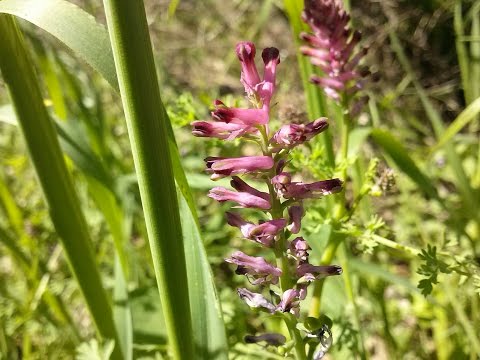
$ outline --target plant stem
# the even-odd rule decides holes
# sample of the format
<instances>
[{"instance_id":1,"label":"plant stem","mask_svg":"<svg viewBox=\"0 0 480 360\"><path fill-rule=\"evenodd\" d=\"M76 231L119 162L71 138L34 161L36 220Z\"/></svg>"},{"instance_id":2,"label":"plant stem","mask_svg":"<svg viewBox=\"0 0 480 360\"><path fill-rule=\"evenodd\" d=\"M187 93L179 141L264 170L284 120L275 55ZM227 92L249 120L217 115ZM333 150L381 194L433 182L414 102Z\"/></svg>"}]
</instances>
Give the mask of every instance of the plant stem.
<instances>
[{"instance_id":1,"label":"plant stem","mask_svg":"<svg viewBox=\"0 0 480 360\"><path fill-rule=\"evenodd\" d=\"M346 255L346 247L344 242L340 248L340 255L341 263L343 271L345 287L348 297L353 307L353 315L355 326L358 332L358 336L360 340L360 354L362 359L366 359L366 355L363 334L361 326L360 319L357 306L355 300L355 295L351 279L351 275L347 256Z\"/></svg>"},{"instance_id":2,"label":"plant stem","mask_svg":"<svg viewBox=\"0 0 480 360\"><path fill-rule=\"evenodd\" d=\"M299 330L296 328L297 320L292 314L284 314L284 321L288 328L291 337L294 341L294 345L296 356L296 360L306 360L307 358L305 350L305 345L302 337Z\"/></svg>"},{"instance_id":3,"label":"plant stem","mask_svg":"<svg viewBox=\"0 0 480 360\"><path fill-rule=\"evenodd\" d=\"M138 181L150 247L166 325L170 346L174 359L195 359L186 265L181 226L173 172L168 143L167 123L168 119L161 100L143 1L104 0L105 10L119 84Z\"/></svg>"},{"instance_id":4,"label":"plant stem","mask_svg":"<svg viewBox=\"0 0 480 360\"><path fill-rule=\"evenodd\" d=\"M351 120L347 114L345 109L348 109L348 98L344 96L341 103L342 115L341 151L340 156L341 156L340 167L341 165L340 177L344 183L342 191L336 196L336 204L333 211L334 221L334 230L339 228L340 222L347 212L346 203L346 186L345 184L347 176L348 164L348 159L349 137L351 129ZM321 265L329 265L334 258L337 248L344 238L344 236L333 232L332 236L329 239L321 259ZM313 317L318 317L320 314L321 298L325 279L321 279L313 284L313 292L309 315Z\"/></svg>"},{"instance_id":5,"label":"plant stem","mask_svg":"<svg viewBox=\"0 0 480 360\"><path fill-rule=\"evenodd\" d=\"M332 261L334 257L339 244L343 241L344 237L343 234L333 233L329 240L325 249L322 256L320 263L322 265L329 265ZM325 280L325 278L319 280L314 283L313 293L309 312L309 316L318 318L320 314L321 302L321 297Z\"/></svg>"},{"instance_id":6,"label":"plant stem","mask_svg":"<svg viewBox=\"0 0 480 360\"><path fill-rule=\"evenodd\" d=\"M99 334L106 339L113 339L117 345L111 357L118 360L123 358L113 320L110 304L101 282L86 222L81 210L70 175L65 164L54 126L43 104L43 99L23 37L12 16L0 14L0 68L7 85L17 113L18 121L50 212L51 219L62 242L70 268L76 278Z\"/></svg>"}]
</instances>

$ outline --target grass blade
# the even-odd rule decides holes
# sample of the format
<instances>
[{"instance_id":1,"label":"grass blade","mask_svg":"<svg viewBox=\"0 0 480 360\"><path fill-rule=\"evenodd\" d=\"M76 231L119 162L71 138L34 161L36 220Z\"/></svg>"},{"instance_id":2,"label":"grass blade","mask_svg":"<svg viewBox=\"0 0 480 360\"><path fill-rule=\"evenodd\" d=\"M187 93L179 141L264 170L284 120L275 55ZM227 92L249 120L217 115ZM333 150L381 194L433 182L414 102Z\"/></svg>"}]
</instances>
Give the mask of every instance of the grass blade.
<instances>
[{"instance_id":1,"label":"grass blade","mask_svg":"<svg viewBox=\"0 0 480 360\"><path fill-rule=\"evenodd\" d=\"M446 130L445 130L435 146L430 150L432 153L438 150L444 146L459 132L469 123L473 120L477 120L480 112L480 97L474 101L465 109L459 114Z\"/></svg>"},{"instance_id":2,"label":"grass blade","mask_svg":"<svg viewBox=\"0 0 480 360\"><path fill-rule=\"evenodd\" d=\"M201 262L187 261L187 269L189 276L189 290L191 293L191 298L196 300L191 302L192 319L195 326L194 339L196 347L195 349L198 359L213 360L227 359L226 336L221 313L218 308L210 306L210 304L220 304L210 271L205 250L202 245L202 240L201 235L196 224L196 220L189 210L188 205L184 199L180 198L180 206L183 234L185 239L192 239L185 243L185 252L187 260L200 257ZM215 336L206 338L204 334L215 334Z\"/></svg>"},{"instance_id":3,"label":"grass blade","mask_svg":"<svg viewBox=\"0 0 480 360\"><path fill-rule=\"evenodd\" d=\"M371 137L377 145L381 147L383 151L387 154L402 171L414 181L425 194L432 198L439 199L436 189L431 181L417 166L401 143L392 135L386 131L378 129L373 129L371 133Z\"/></svg>"},{"instance_id":4,"label":"grass blade","mask_svg":"<svg viewBox=\"0 0 480 360\"><path fill-rule=\"evenodd\" d=\"M0 32L2 39L0 46L0 66L5 81L8 85L23 135L50 211L50 216L61 239L71 269L76 278L99 333L102 337L114 340L117 345L118 340L108 299L102 285L95 260L87 228L70 176L66 167L54 127L46 111L33 67L30 62L23 38L12 16L6 15L0 15ZM114 358L122 358L120 347L116 346L114 352Z\"/></svg>"},{"instance_id":5,"label":"grass blade","mask_svg":"<svg viewBox=\"0 0 480 360\"><path fill-rule=\"evenodd\" d=\"M138 181L152 257L171 349L174 359L191 359L194 355L188 284L183 240L173 171L169 153L167 127L168 120L161 100L143 1L104 0L104 4L120 89Z\"/></svg>"}]
</instances>

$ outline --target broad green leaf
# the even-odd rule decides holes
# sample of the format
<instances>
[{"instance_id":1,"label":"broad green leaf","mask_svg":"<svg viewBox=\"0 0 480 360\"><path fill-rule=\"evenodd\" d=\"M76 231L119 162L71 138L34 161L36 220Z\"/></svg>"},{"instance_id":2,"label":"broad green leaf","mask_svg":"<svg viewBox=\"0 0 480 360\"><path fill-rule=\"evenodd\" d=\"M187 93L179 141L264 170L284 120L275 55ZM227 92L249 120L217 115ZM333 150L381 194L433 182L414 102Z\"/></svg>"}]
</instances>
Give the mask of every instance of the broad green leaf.
<instances>
[{"instance_id":1,"label":"broad green leaf","mask_svg":"<svg viewBox=\"0 0 480 360\"><path fill-rule=\"evenodd\" d=\"M5 13L13 15L28 21L51 34L63 43L102 75L112 87L118 88L115 70L113 63L113 57L110 45L108 34L103 26L97 23L92 16L77 6L67 1L59 0L0 0L0 13Z\"/></svg>"},{"instance_id":2,"label":"broad green leaf","mask_svg":"<svg viewBox=\"0 0 480 360\"><path fill-rule=\"evenodd\" d=\"M478 116L480 112L480 97L475 100L465 109L460 113L450 125L443 133L438 142L431 150L432 153L438 150L446 144L464 127L473 120L478 120Z\"/></svg>"},{"instance_id":3,"label":"broad green leaf","mask_svg":"<svg viewBox=\"0 0 480 360\"><path fill-rule=\"evenodd\" d=\"M119 259L117 255L115 259L115 272L114 270L115 279L113 295L113 310L115 323L119 337L120 345L123 351L125 360L131 360L133 357L133 322L127 285L125 274Z\"/></svg>"},{"instance_id":4,"label":"broad green leaf","mask_svg":"<svg viewBox=\"0 0 480 360\"><path fill-rule=\"evenodd\" d=\"M226 345L226 336L221 313L221 309L217 307L220 302L213 281L205 250L202 244L202 238L193 216L189 210L188 206L183 198L180 197L180 211L182 222L182 229L184 238L193 240L185 243L185 251L187 259L193 258L195 256L199 256L200 262L187 262L187 266L190 296L190 304L194 325L195 323L194 341L199 359L227 359L226 354L227 350ZM216 337L209 337L204 335L207 334L216 334ZM215 307L210 306L214 303Z\"/></svg>"},{"instance_id":5,"label":"broad green leaf","mask_svg":"<svg viewBox=\"0 0 480 360\"><path fill-rule=\"evenodd\" d=\"M386 131L378 129L374 129L371 133L371 137L377 145L381 147L384 152L391 158L398 167L401 170L415 182L424 193L433 198L439 199L436 189L433 184L431 179L428 178L418 167L412 159L402 144L392 135Z\"/></svg>"}]
</instances>

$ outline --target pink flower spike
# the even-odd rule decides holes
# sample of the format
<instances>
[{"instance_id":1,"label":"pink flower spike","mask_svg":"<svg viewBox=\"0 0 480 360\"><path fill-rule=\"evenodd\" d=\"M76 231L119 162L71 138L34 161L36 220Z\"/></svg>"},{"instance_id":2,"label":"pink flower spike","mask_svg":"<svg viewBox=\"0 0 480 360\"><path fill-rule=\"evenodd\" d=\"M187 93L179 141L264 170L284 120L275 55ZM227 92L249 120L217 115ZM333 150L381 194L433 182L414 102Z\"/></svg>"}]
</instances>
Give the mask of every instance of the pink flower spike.
<instances>
[{"instance_id":1,"label":"pink flower spike","mask_svg":"<svg viewBox=\"0 0 480 360\"><path fill-rule=\"evenodd\" d=\"M238 266L236 272L237 274L242 275L251 275L256 279L251 283L254 285L269 283L274 284L278 283L278 278L282 275L282 271L265 261L264 257L255 257L249 256L240 251L236 251L228 258L224 261L234 264Z\"/></svg>"},{"instance_id":2,"label":"pink flower spike","mask_svg":"<svg viewBox=\"0 0 480 360\"><path fill-rule=\"evenodd\" d=\"M252 308L263 308L267 310L272 314L275 310L275 306L271 303L263 296L260 294L252 292L245 288L237 288L237 292L240 298L244 301Z\"/></svg>"},{"instance_id":3,"label":"pink flower spike","mask_svg":"<svg viewBox=\"0 0 480 360\"><path fill-rule=\"evenodd\" d=\"M249 157L231 158L211 157L207 157L205 160L207 168L207 172L213 173L212 180L214 180L236 174L241 174L262 171L271 169L273 167L274 163L273 159L268 156L253 156Z\"/></svg>"},{"instance_id":4,"label":"pink flower spike","mask_svg":"<svg viewBox=\"0 0 480 360\"><path fill-rule=\"evenodd\" d=\"M258 208L264 210L268 210L271 206L269 201L261 197L256 196L246 192L237 192L226 189L222 187L216 187L211 189L208 195L211 198L220 202L231 201L238 203L241 207L248 208Z\"/></svg>"},{"instance_id":5,"label":"pink flower spike","mask_svg":"<svg viewBox=\"0 0 480 360\"><path fill-rule=\"evenodd\" d=\"M237 108L219 107L211 113L212 117L215 121L229 123L233 123L251 126L264 125L268 123L269 119L268 112L262 109L243 109Z\"/></svg>"},{"instance_id":6,"label":"pink flower spike","mask_svg":"<svg viewBox=\"0 0 480 360\"><path fill-rule=\"evenodd\" d=\"M301 227L301 220L304 214L304 211L303 206L299 205L294 205L290 207L289 207L288 211L289 217L289 224L287 228L292 234L296 234L300 231Z\"/></svg>"},{"instance_id":7,"label":"pink flower spike","mask_svg":"<svg viewBox=\"0 0 480 360\"><path fill-rule=\"evenodd\" d=\"M265 200L265 201L269 202L270 200L270 194L265 192L262 192L252 187L238 177L237 176L233 176L231 181L230 183L232 187L236 190L240 192L245 192Z\"/></svg>"},{"instance_id":8,"label":"pink flower spike","mask_svg":"<svg viewBox=\"0 0 480 360\"><path fill-rule=\"evenodd\" d=\"M241 63L242 70L241 73L241 82L243 83L246 92L249 96L254 94L256 91L255 89L257 84L261 82L254 60L256 52L255 45L251 42L239 42L236 47L236 53Z\"/></svg>"}]
</instances>

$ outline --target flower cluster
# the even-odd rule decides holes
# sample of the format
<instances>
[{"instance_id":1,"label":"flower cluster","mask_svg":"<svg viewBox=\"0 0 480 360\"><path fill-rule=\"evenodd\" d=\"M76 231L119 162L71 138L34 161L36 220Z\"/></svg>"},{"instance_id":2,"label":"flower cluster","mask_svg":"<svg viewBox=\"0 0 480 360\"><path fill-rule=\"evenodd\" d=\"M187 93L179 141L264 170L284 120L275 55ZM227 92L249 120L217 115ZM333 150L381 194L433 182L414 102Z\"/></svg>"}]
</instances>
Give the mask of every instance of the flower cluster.
<instances>
[{"instance_id":1,"label":"flower cluster","mask_svg":"<svg viewBox=\"0 0 480 360\"><path fill-rule=\"evenodd\" d=\"M348 25L350 17L343 8L342 0L305 0L305 6L302 16L303 21L309 25L314 34L302 33L301 37L310 46L301 46L300 51L311 58L311 63L320 68L324 76L311 75L311 81L321 86L327 95L337 101L341 101L341 93L353 94L364 86L365 78L370 75L369 69L358 67L360 60L367 54L367 47L356 51L357 46L361 38L360 32L351 30ZM363 99L357 107L362 105L367 99Z\"/></svg>"},{"instance_id":2,"label":"flower cluster","mask_svg":"<svg viewBox=\"0 0 480 360\"><path fill-rule=\"evenodd\" d=\"M314 266L309 263L309 245L303 237L295 235L301 231L301 221L304 214L303 202L307 199L317 198L340 191L343 183L338 179L331 179L309 183L294 180L286 169L291 149L308 141L328 127L327 119L321 118L306 124L289 124L281 126L276 132L271 132L269 125L271 101L276 87L276 69L280 61L279 50L273 47L264 49L262 55L264 66L263 77L260 76L255 63L255 45L249 42L240 42L236 48L236 53L241 63L241 81L244 86L247 98L252 106L248 108L230 108L219 100L215 101L211 121L196 121L192 123L194 136L209 137L230 140L241 137L256 141L259 145L262 153L257 156L247 156L234 158L210 157L205 159L207 171L213 180L231 176L231 189L215 186L209 193L210 197L220 202L232 202L241 208L252 208L262 211L264 220L257 223L245 220L237 211L227 212L227 221L229 225L239 228L243 237L259 245L270 249L276 260L275 265L262 257L250 256L238 250L233 253L225 260L229 263L236 265L236 273L247 277L252 285L259 286L255 292L241 287L237 293L249 306L271 313L291 313L298 317L300 301L306 298L308 284L316 280L327 276L340 274L343 270L338 266ZM253 177L258 181L266 183L264 192L253 187L240 177ZM271 285L278 285L270 288L274 294L272 299L268 299L260 292Z\"/></svg>"}]
</instances>

